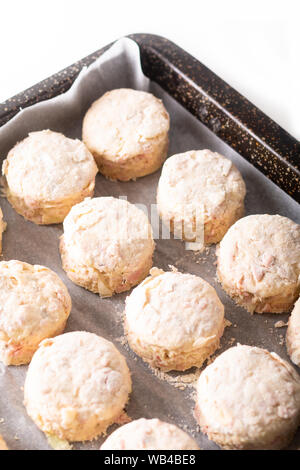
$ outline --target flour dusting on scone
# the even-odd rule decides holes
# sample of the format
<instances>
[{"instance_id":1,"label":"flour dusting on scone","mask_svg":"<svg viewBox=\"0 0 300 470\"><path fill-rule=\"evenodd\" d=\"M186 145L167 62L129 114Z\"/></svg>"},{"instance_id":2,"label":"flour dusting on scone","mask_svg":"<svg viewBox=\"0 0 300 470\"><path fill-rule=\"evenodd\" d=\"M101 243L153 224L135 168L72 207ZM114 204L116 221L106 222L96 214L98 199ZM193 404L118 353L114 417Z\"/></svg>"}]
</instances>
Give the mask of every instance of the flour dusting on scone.
<instances>
[{"instance_id":1,"label":"flour dusting on scone","mask_svg":"<svg viewBox=\"0 0 300 470\"><path fill-rule=\"evenodd\" d=\"M101 446L101 450L186 450L199 450L197 443L186 433L176 426L162 421L158 419L149 419L141 418L119 428L111 434Z\"/></svg>"},{"instance_id":2,"label":"flour dusting on scone","mask_svg":"<svg viewBox=\"0 0 300 470\"><path fill-rule=\"evenodd\" d=\"M300 225L285 217L278 215L259 214L245 217L234 224L229 230L221 242L217 253L218 257L217 270L218 277L224 289L236 302L244 307L250 312L264 313L265 312L278 313L290 311L300 292Z\"/></svg>"},{"instance_id":3,"label":"flour dusting on scone","mask_svg":"<svg viewBox=\"0 0 300 470\"><path fill-rule=\"evenodd\" d=\"M197 385L197 394L195 414L202 431L212 440L225 449L262 449L271 450L280 449L288 445L292 439L300 423L300 377L290 364L283 360L276 354L260 348L242 345L229 348L201 373Z\"/></svg>"},{"instance_id":4,"label":"flour dusting on scone","mask_svg":"<svg viewBox=\"0 0 300 470\"><path fill-rule=\"evenodd\" d=\"M170 123L169 116L161 100L149 93L130 89L116 89L106 93L91 105L84 118L82 132L83 140L93 155L101 173L112 180L126 181L152 173L161 167L167 155L168 145L168 134Z\"/></svg>"},{"instance_id":5,"label":"flour dusting on scone","mask_svg":"<svg viewBox=\"0 0 300 470\"><path fill-rule=\"evenodd\" d=\"M156 268L152 268L150 274L126 299L125 314L125 329L129 344L136 353L153 366L165 371L172 370L185 370L195 366L200 367L209 356L214 353L219 346L224 329L224 308L214 288L200 277L194 275L181 273L177 271L165 272Z\"/></svg>"},{"instance_id":6,"label":"flour dusting on scone","mask_svg":"<svg viewBox=\"0 0 300 470\"><path fill-rule=\"evenodd\" d=\"M27 364L38 347L40 342L46 338L52 337L62 333L64 329L71 310L71 299L66 287L56 273L44 266L34 265L19 261L0 261L0 361L7 365L14 365Z\"/></svg>"},{"instance_id":7,"label":"flour dusting on scone","mask_svg":"<svg viewBox=\"0 0 300 470\"><path fill-rule=\"evenodd\" d=\"M93 195L95 184L95 177L98 171L92 155L80 140L67 138L63 134L47 130L30 133L28 137L18 143L11 149L3 163L2 168L4 179L4 189L7 199L16 211L27 219L37 224L50 224L61 223L70 210L72 206L80 202L85 198Z\"/></svg>"},{"instance_id":8,"label":"flour dusting on scone","mask_svg":"<svg viewBox=\"0 0 300 470\"><path fill-rule=\"evenodd\" d=\"M24 388L25 404L28 414L39 428L48 435L53 435L62 440L77 441L91 440L104 433L109 426L117 421L127 403L131 389L131 377L125 359L112 343L103 338L91 333L81 331L68 333L43 341L34 356L29 367Z\"/></svg>"},{"instance_id":9,"label":"flour dusting on scone","mask_svg":"<svg viewBox=\"0 0 300 470\"><path fill-rule=\"evenodd\" d=\"M154 244L151 226L147 217L142 210L124 200L111 197L99 197L101 198L88 199L73 207L64 222L64 232L60 242L60 250L63 267L70 279L75 283L103 297L108 297L127 290L142 281L147 275L152 265L152 257L154 249Z\"/></svg>"},{"instance_id":10,"label":"flour dusting on scone","mask_svg":"<svg viewBox=\"0 0 300 470\"><path fill-rule=\"evenodd\" d=\"M218 153L207 150L190 151L171 156L164 164L158 186L157 197L158 211L163 221L178 238L199 244L207 245L219 242L231 225L243 215L244 209L244 200L246 189L242 176L232 162Z\"/></svg>"}]
</instances>

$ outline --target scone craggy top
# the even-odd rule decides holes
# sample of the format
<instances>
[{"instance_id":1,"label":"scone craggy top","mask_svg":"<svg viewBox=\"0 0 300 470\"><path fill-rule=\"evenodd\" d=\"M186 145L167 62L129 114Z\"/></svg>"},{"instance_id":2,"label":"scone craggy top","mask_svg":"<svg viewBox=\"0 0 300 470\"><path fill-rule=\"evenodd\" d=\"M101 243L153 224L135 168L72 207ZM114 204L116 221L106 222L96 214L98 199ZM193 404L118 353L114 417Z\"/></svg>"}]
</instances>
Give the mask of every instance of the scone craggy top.
<instances>
[{"instance_id":1,"label":"scone craggy top","mask_svg":"<svg viewBox=\"0 0 300 470\"><path fill-rule=\"evenodd\" d=\"M277 215L258 214L245 217L236 222L228 231L221 242L218 254L218 268L224 281L244 291L255 294L263 298L283 293L289 286L294 286L295 293L300 290L300 225L285 217Z\"/></svg>"},{"instance_id":2,"label":"scone craggy top","mask_svg":"<svg viewBox=\"0 0 300 470\"><path fill-rule=\"evenodd\" d=\"M31 265L23 262L11 260L7 262L0 262L0 341L26 341L30 342L35 340L42 339L55 331L59 323L66 320L71 310L71 299L67 289L56 273L45 267L36 265Z\"/></svg>"},{"instance_id":3,"label":"scone craggy top","mask_svg":"<svg viewBox=\"0 0 300 470\"><path fill-rule=\"evenodd\" d=\"M183 274L179 272L166 272L155 270L150 271L156 275L147 278L137 287L133 291L126 299L125 311L128 328L136 337L150 345L176 350L188 351L201 347L222 334L224 323L224 308L214 288L201 278L190 274Z\"/></svg>"},{"instance_id":4,"label":"scone craggy top","mask_svg":"<svg viewBox=\"0 0 300 470\"><path fill-rule=\"evenodd\" d=\"M91 151L103 155L109 160L120 160L136 156L144 153L148 146L148 142L161 136L165 136L169 129L170 124L169 120L169 116L161 101L153 95L146 92L129 89L117 89L106 93L100 98L94 102L84 118L83 127L83 139L86 143Z\"/></svg>"},{"instance_id":5,"label":"scone craggy top","mask_svg":"<svg viewBox=\"0 0 300 470\"><path fill-rule=\"evenodd\" d=\"M11 149L3 163L2 172L6 178L9 191L22 198L29 201L53 201L65 198L82 191L93 182L98 170L92 155L81 141L68 138L62 134L48 130L29 133L28 137L17 144Z\"/></svg>"},{"instance_id":6,"label":"scone craggy top","mask_svg":"<svg viewBox=\"0 0 300 470\"><path fill-rule=\"evenodd\" d=\"M36 421L42 423L43 430L49 432L61 429L70 430L86 426L90 423L95 423L116 418L121 412L127 402L131 387L131 380L129 371L124 358L111 342L94 334L80 331L57 336L56 338L43 341L34 356L29 368L25 383L25 403L30 416ZM58 432L53 432L60 437Z\"/></svg>"},{"instance_id":7,"label":"scone craggy top","mask_svg":"<svg viewBox=\"0 0 300 470\"><path fill-rule=\"evenodd\" d=\"M274 353L255 347L238 345L225 351L210 365L201 374L197 384L197 412L201 426L206 432L222 436L226 442L226 437L231 437L236 446L249 445L258 448L263 448L272 444L281 436L285 436L291 429L295 429L299 423L300 409L300 378L296 371L287 363Z\"/></svg>"},{"instance_id":8,"label":"scone craggy top","mask_svg":"<svg viewBox=\"0 0 300 470\"><path fill-rule=\"evenodd\" d=\"M142 259L152 255L154 245L151 226L146 215L139 209L129 202L111 197L87 198L81 203L73 207L64 221L64 232L63 239L69 257L79 266L91 266L102 272L113 270L127 269L139 265Z\"/></svg>"},{"instance_id":9,"label":"scone craggy top","mask_svg":"<svg viewBox=\"0 0 300 470\"><path fill-rule=\"evenodd\" d=\"M191 151L184 153L174 155L165 161L160 179L158 189L158 202L163 210L165 216L169 213L170 217L179 216L177 217L193 218L196 210L203 212L204 220L208 217L220 217L228 208L232 211L236 210L243 202L245 196L246 190L244 182L239 172L230 160L215 152L208 150L202 150L200 151Z\"/></svg>"}]
</instances>

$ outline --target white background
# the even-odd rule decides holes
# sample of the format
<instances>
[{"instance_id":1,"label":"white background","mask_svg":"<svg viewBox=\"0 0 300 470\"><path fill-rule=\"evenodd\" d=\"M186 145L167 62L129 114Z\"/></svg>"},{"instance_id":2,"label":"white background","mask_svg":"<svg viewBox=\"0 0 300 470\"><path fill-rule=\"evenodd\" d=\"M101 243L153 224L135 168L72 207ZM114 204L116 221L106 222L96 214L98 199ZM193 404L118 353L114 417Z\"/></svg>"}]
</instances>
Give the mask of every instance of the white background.
<instances>
[{"instance_id":1,"label":"white background","mask_svg":"<svg viewBox=\"0 0 300 470\"><path fill-rule=\"evenodd\" d=\"M294 136L300 139L300 0L292 0L133 0L1 0L0 46L1 70L0 77L0 102L19 92L121 36L132 33L145 32L163 35L187 50L258 106Z\"/></svg>"}]
</instances>

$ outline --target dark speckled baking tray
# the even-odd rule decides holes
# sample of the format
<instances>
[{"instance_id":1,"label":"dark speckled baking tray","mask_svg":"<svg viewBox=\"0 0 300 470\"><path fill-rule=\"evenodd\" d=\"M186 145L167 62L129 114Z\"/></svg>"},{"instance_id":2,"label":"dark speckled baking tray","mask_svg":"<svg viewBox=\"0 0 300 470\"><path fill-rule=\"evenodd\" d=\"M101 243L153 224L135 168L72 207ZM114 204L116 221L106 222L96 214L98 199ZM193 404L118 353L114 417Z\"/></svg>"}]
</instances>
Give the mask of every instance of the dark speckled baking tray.
<instances>
[{"instance_id":1,"label":"dark speckled baking tray","mask_svg":"<svg viewBox=\"0 0 300 470\"><path fill-rule=\"evenodd\" d=\"M130 77L131 66L136 78L136 62L129 67L124 51L117 56L113 70L104 72L105 59L101 66L101 80L87 83L82 78L80 106L65 107L64 103L56 103L51 113L42 105L22 113L8 127L17 125L17 129L6 131L5 126L0 131L0 160L4 158L9 148L30 130L38 130L48 125L51 129L63 132L70 137L80 137L82 118L91 101L111 87L130 86L148 90L163 99L171 118L169 155L193 148L210 148L230 158L241 171L247 187L245 206L247 215L255 213L280 213L300 223L300 206L239 155L250 161L299 201L299 184L297 164L297 142L206 68L179 48L165 39L147 35L132 35L131 39L138 43L144 72L152 79L148 85ZM56 272L67 286L72 298L72 310L66 331L87 330L103 336L113 342L125 357L132 374L133 390L127 409L130 418L155 417L177 424L192 434L202 449L217 449L216 445L197 430L193 415L194 401L194 388L188 387L184 390L158 378L123 342L123 323L121 317L128 292L104 299L73 284L62 270L57 241L62 233L62 225L36 226L17 214L4 197L0 202L8 226L3 241L3 259L18 259L47 266ZM278 353L283 359L288 359L284 342L285 329L274 327L278 320L286 322L289 315L250 315L228 297L215 278L215 246L202 253L188 251L180 240L169 240L157 237L153 264L167 271L171 263L180 270L201 276L214 286L225 308L225 316L232 324L224 333L218 354L237 342L263 347ZM11 449L49 449L45 437L26 414L23 404L23 387L27 366L2 368L0 362L0 430ZM84 65L91 64L110 47L103 49L8 101L0 106L0 125L10 120L22 108L61 94L69 88ZM125 183L111 182L98 173L95 196L128 197L129 202L146 204L148 211L154 201L160 171L142 178ZM89 443L76 443L74 449L99 449L103 437ZM268 132L268 139L259 134L256 121L249 127L256 114ZM289 448L297 450L300 446L300 430ZM256 148L261 148L254 161L250 158ZM274 166L272 172L267 165L259 166L265 160ZM174 380L178 375L175 371L168 378ZM289 155L286 161L281 155Z\"/></svg>"},{"instance_id":2,"label":"dark speckled baking tray","mask_svg":"<svg viewBox=\"0 0 300 470\"><path fill-rule=\"evenodd\" d=\"M147 34L135 34L128 36L139 45L143 71L151 80L157 83L215 134L240 154L297 201L300 202L300 143L293 137L235 90L201 63L169 40L159 36ZM84 65L89 65L106 51L111 45L108 45L58 73L0 104L0 127L14 116L20 109L61 94L70 87Z\"/></svg>"}]
</instances>

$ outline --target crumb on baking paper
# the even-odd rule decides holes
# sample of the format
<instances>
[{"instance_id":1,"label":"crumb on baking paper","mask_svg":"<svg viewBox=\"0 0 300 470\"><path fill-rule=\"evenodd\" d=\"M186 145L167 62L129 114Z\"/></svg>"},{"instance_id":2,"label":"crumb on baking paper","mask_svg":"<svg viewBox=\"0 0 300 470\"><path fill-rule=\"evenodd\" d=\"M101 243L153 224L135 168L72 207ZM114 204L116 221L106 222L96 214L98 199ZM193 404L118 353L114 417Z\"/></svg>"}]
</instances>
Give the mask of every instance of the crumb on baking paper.
<instances>
[{"instance_id":1,"label":"crumb on baking paper","mask_svg":"<svg viewBox=\"0 0 300 470\"><path fill-rule=\"evenodd\" d=\"M116 315L115 314L116 323L118 324L123 323L125 314L124 308L119 308L115 309L115 313Z\"/></svg>"},{"instance_id":2,"label":"crumb on baking paper","mask_svg":"<svg viewBox=\"0 0 300 470\"><path fill-rule=\"evenodd\" d=\"M117 338L114 340L118 342L122 345L125 346L127 345L127 340L125 336L122 336Z\"/></svg>"},{"instance_id":3,"label":"crumb on baking paper","mask_svg":"<svg viewBox=\"0 0 300 470\"><path fill-rule=\"evenodd\" d=\"M187 388L193 388L201 373L201 369L197 368L195 371L188 373L182 373L182 375L177 375L175 376L168 372L164 372L159 369L153 367L148 365L151 370L155 376L162 380L166 381L173 386L181 390L185 390Z\"/></svg>"},{"instance_id":4,"label":"crumb on baking paper","mask_svg":"<svg viewBox=\"0 0 300 470\"><path fill-rule=\"evenodd\" d=\"M229 327L232 326L232 322L229 320L225 318L225 327Z\"/></svg>"},{"instance_id":5,"label":"crumb on baking paper","mask_svg":"<svg viewBox=\"0 0 300 470\"><path fill-rule=\"evenodd\" d=\"M203 253L206 249L205 245L201 242L200 243L195 241L196 242L185 242L185 248L187 251L191 251L198 255Z\"/></svg>"},{"instance_id":6,"label":"crumb on baking paper","mask_svg":"<svg viewBox=\"0 0 300 470\"><path fill-rule=\"evenodd\" d=\"M168 267L170 268L171 272L178 272L177 266L176 268L174 265L169 264Z\"/></svg>"},{"instance_id":7,"label":"crumb on baking paper","mask_svg":"<svg viewBox=\"0 0 300 470\"><path fill-rule=\"evenodd\" d=\"M284 338L281 334L279 338L279 343L280 345L284 345Z\"/></svg>"},{"instance_id":8,"label":"crumb on baking paper","mask_svg":"<svg viewBox=\"0 0 300 470\"><path fill-rule=\"evenodd\" d=\"M186 389L186 385L181 385L177 383L173 386L175 386L175 388L177 388L183 391L184 390Z\"/></svg>"},{"instance_id":9,"label":"crumb on baking paper","mask_svg":"<svg viewBox=\"0 0 300 470\"><path fill-rule=\"evenodd\" d=\"M286 322L279 320L281 321L277 321L274 326L276 327L274 328L281 328L287 326L288 326L288 322L284 323Z\"/></svg>"}]
</instances>

